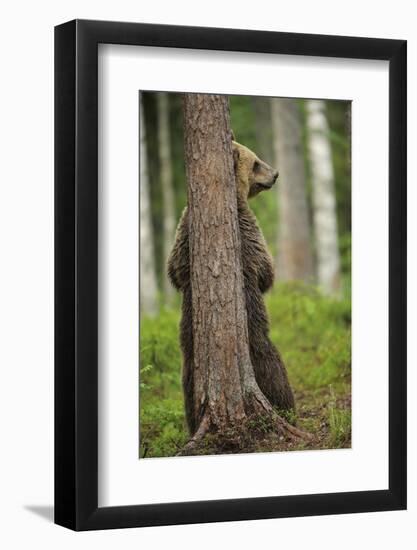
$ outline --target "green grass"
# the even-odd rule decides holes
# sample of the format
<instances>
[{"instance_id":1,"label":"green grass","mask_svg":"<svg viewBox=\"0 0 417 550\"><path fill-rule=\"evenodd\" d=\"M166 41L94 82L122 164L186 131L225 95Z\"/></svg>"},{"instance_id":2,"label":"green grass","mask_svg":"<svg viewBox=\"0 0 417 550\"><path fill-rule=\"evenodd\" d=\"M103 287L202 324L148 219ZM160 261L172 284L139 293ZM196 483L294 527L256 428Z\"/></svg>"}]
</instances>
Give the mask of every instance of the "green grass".
<instances>
[{"instance_id":1,"label":"green grass","mask_svg":"<svg viewBox=\"0 0 417 550\"><path fill-rule=\"evenodd\" d=\"M332 388L330 388L330 394L331 398L328 407L328 423L330 431L330 444L334 447L342 447L351 442L351 412L350 408L345 408L338 406L335 394Z\"/></svg>"},{"instance_id":2,"label":"green grass","mask_svg":"<svg viewBox=\"0 0 417 550\"><path fill-rule=\"evenodd\" d=\"M289 378L295 393L297 409L296 414L287 419L315 436L314 442L291 447L295 449L312 448L338 448L350 446L351 430L350 394L351 390L351 311L349 298L337 300L322 295L316 288L297 283L285 284L276 284L273 292L265 296L271 323L271 339L280 351L287 366ZM140 457L174 456L184 444L188 436L184 418L181 382L181 366L182 360L178 342L179 332L179 310L164 309L156 319L141 319L140 362ZM263 451L278 450L267 441L263 447L261 443L256 450Z\"/></svg>"}]
</instances>

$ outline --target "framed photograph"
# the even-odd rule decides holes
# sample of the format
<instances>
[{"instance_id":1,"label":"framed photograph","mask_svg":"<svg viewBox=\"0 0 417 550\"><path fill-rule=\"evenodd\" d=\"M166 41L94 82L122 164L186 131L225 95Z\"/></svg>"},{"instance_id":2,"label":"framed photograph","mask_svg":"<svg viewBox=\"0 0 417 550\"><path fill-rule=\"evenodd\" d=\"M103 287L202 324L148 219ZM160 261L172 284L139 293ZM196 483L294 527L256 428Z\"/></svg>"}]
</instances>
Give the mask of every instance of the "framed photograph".
<instances>
[{"instance_id":1,"label":"framed photograph","mask_svg":"<svg viewBox=\"0 0 417 550\"><path fill-rule=\"evenodd\" d=\"M55 32L55 523L76 530L86 530L406 509L406 41L395 40L77 20L57 26Z\"/></svg>"}]
</instances>

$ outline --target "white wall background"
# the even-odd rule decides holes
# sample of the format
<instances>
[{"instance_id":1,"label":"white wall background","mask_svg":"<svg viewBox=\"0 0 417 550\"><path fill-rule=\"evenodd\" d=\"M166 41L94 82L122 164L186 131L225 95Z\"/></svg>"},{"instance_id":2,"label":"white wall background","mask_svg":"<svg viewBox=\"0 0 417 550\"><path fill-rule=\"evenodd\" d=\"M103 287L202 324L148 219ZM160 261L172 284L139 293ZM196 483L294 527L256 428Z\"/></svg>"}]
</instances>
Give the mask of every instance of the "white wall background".
<instances>
[{"instance_id":1,"label":"white wall background","mask_svg":"<svg viewBox=\"0 0 417 550\"><path fill-rule=\"evenodd\" d=\"M31 547L51 549L82 548L139 548L226 548L230 545L244 549L265 546L299 548L341 549L361 548L369 544L381 550L395 547L407 549L415 548L417 512L416 475L417 452L416 423L417 298L415 282L417 278L416 156L417 142L416 110L417 84L417 31L412 2L405 0L336 3L330 0L275 3L267 0L228 2L221 0L193 3L184 0L143 2L122 0L16 1L2 8L0 112L1 160L0 165L0 229L1 251L0 290L0 364L2 378L0 382L0 516L1 520L0 543L6 549ZM155 528L76 534L52 524L53 474L53 26L75 17L82 18L259 29L408 39L409 142L409 281L414 282L409 289L409 511L402 512Z\"/></svg>"}]
</instances>

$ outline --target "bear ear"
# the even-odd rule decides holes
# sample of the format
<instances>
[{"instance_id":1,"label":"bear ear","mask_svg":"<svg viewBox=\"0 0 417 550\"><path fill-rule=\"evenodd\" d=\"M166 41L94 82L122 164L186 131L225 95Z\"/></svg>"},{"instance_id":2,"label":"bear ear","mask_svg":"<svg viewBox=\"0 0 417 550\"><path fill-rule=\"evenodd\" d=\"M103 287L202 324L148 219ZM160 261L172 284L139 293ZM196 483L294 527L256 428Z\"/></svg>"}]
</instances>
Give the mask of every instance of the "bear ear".
<instances>
[{"instance_id":1,"label":"bear ear","mask_svg":"<svg viewBox=\"0 0 417 550\"><path fill-rule=\"evenodd\" d=\"M235 141L235 136L233 130L231 130L231 135L232 141Z\"/></svg>"}]
</instances>

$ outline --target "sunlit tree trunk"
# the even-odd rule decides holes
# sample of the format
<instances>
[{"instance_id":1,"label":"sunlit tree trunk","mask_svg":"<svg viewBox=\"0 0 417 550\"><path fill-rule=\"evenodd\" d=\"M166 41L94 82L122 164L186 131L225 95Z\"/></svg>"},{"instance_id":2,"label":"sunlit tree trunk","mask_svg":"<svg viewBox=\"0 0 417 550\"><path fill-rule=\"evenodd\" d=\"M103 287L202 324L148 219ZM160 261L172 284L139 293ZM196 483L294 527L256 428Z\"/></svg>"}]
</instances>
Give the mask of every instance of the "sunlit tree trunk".
<instances>
[{"instance_id":1,"label":"sunlit tree trunk","mask_svg":"<svg viewBox=\"0 0 417 550\"><path fill-rule=\"evenodd\" d=\"M139 184L140 190L140 249L139 253L140 261L140 305L141 313L150 316L155 316L158 308L157 301L157 288L155 266L153 237L153 233L151 221L149 182L147 162L146 128L142 101L140 101L140 180Z\"/></svg>"},{"instance_id":2,"label":"sunlit tree trunk","mask_svg":"<svg viewBox=\"0 0 417 550\"><path fill-rule=\"evenodd\" d=\"M315 237L316 253L317 276L320 287L328 294L337 294L340 290L340 258L338 244L338 234L335 189L331 145L329 139L329 128L326 116L326 108L324 100L308 100L306 104L306 118L308 134L308 146L311 171L312 188L313 220Z\"/></svg>"},{"instance_id":3,"label":"sunlit tree trunk","mask_svg":"<svg viewBox=\"0 0 417 550\"><path fill-rule=\"evenodd\" d=\"M158 102L158 132L159 154L163 209L163 248L164 266L167 261L173 243L175 232L175 200L173 188L173 180L170 138L169 113L169 101L168 94L162 92L157 94ZM171 303L173 298L174 290L168 279L164 268L163 290L166 303Z\"/></svg>"},{"instance_id":4,"label":"sunlit tree trunk","mask_svg":"<svg viewBox=\"0 0 417 550\"><path fill-rule=\"evenodd\" d=\"M277 267L277 277L282 280L302 280L306 282L313 282L313 260L311 244L309 211L307 201L303 146L302 141L300 112L296 100L275 98L271 102L271 110L275 159L275 164L280 174L277 188L279 216Z\"/></svg>"},{"instance_id":5,"label":"sunlit tree trunk","mask_svg":"<svg viewBox=\"0 0 417 550\"><path fill-rule=\"evenodd\" d=\"M272 407L257 385L249 351L248 333L236 191L233 163L228 101L226 96L194 94L184 94L185 152L188 189L188 209L193 347L193 384L195 413L197 429L185 452L208 431L224 433L229 427L239 428L249 414L273 414ZM286 423L277 416L277 428L285 429Z\"/></svg>"}]
</instances>

